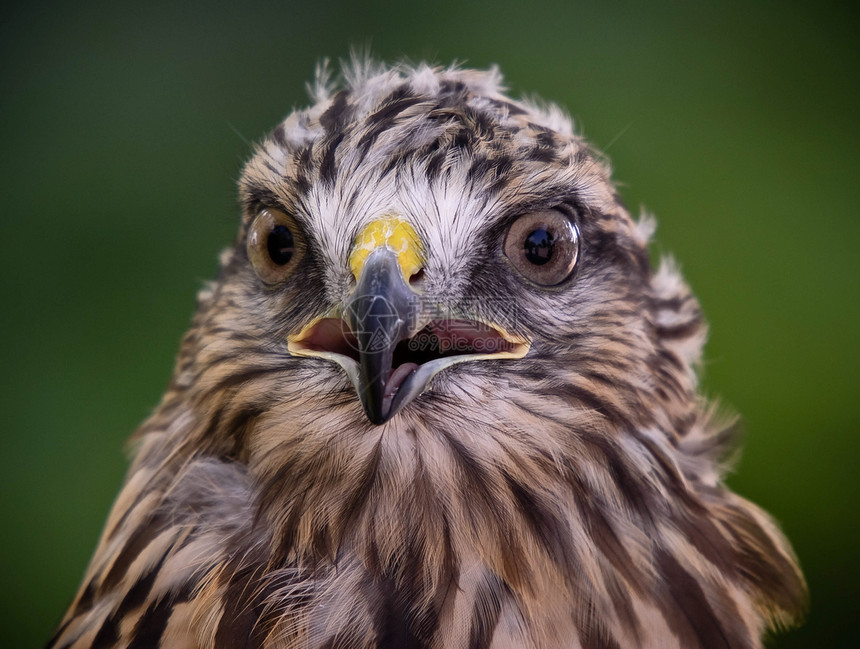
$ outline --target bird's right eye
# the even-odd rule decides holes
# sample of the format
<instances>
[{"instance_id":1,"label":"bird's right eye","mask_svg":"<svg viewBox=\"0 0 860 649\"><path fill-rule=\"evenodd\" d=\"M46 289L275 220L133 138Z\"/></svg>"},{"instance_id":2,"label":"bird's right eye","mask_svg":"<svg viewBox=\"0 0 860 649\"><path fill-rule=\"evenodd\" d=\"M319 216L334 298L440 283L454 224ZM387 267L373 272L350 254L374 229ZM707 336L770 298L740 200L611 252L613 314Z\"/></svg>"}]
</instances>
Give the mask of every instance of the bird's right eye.
<instances>
[{"instance_id":1,"label":"bird's right eye","mask_svg":"<svg viewBox=\"0 0 860 649\"><path fill-rule=\"evenodd\" d=\"M265 283L274 284L285 279L295 267L302 253L302 246L294 220L284 212L276 209L267 208L262 210L255 218L249 230L247 240L247 253L256 273Z\"/></svg>"}]
</instances>

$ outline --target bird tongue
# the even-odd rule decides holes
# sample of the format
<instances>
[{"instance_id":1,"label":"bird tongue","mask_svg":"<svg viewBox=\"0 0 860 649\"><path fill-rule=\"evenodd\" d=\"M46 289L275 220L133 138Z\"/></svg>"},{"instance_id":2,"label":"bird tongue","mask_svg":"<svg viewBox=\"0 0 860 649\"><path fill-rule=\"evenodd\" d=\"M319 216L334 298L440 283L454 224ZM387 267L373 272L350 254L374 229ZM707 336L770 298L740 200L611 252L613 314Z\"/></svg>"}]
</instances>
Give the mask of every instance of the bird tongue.
<instances>
[{"instance_id":1,"label":"bird tongue","mask_svg":"<svg viewBox=\"0 0 860 649\"><path fill-rule=\"evenodd\" d=\"M405 362L392 371L386 383L383 398L383 411L387 412L390 408L392 400L406 379L418 368L418 364L411 362Z\"/></svg>"}]
</instances>

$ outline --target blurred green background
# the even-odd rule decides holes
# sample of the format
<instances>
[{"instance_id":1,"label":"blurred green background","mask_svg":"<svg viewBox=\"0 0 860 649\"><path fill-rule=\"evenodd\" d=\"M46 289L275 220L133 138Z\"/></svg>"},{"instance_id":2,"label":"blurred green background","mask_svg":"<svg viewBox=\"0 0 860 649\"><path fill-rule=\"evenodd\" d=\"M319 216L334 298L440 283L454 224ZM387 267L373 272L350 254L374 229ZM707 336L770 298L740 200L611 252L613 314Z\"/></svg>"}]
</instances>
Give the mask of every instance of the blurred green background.
<instances>
[{"instance_id":1,"label":"blurred green background","mask_svg":"<svg viewBox=\"0 0 860 649\"><path fill-rule=\"evenodd\" d=\"M5 6L0 23L2 190L0 285L2 301L2 452L0 456L0 647L37 647L46 640L73 595L125 470L124 441L155 404L167 383L181 334L188 327L197 288L215 273L217 252L232 241L237 222L235 181L252 144L306 98L303 87L320 57L344 58L352 45L369 46L378 58L500 65L514 94L534 93L568 107L580 130L610 156L627 205L652 211L660 219L655 253L674 252L712 322L704 389L744 415L745 450L731 485L778 517L793 542L811 586L812 608L806 625L771 642L772 648L858 647L857 614L860 607L858 424L860 409L860 284L858 19L845 2L676 3L439 2L316 3L40 2Z\"/></svg>"}]
</instances>

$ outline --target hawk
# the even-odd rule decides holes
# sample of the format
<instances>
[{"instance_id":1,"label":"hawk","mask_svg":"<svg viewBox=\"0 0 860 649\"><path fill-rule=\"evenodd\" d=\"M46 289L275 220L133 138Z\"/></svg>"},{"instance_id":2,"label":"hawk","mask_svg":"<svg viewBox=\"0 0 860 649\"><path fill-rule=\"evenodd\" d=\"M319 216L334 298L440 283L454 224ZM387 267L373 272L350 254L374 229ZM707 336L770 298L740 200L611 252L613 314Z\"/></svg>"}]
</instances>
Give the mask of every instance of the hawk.
<instances>
[{"instance_id":1,"label":"hawk","mask_svg":"<svg viewBox=\"0 0 860 649\"><path fill-rule=\"evenodd\" d=\"M239 180L242 217L236 244L221 255L219 278L204 288L164 398L135 434L135 457L80 587L49 647L212 649L244 648L577 649L754 649L766 631L793 623L805 608L806 588L790 546L769 516L723 483L733 430L697 392L696 368L706 331L699 305L670 260L652 267L647 248L652 222L630 219L602 159L578 136L560 108L507 97L497 72L353 61L335 82L322 70L312 88L312 106L291 113L257 148Z\"/></svg>"}]
</instances>

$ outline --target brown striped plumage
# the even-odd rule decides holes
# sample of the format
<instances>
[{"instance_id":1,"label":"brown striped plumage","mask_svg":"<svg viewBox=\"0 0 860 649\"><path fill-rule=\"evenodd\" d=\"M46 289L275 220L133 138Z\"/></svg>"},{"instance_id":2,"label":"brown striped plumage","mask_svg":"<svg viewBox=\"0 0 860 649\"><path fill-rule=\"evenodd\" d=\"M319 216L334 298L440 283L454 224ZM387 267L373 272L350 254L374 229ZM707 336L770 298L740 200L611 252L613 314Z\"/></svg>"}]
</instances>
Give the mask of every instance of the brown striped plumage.
<instances>
[{"instance_id":1,"label":"brown striped plumage","mask_svg":"<svg viewBox=\"0 0 860 649\"><path fill-rule=\"evenodd\" d=\"M632 221L610 182L608 170L557 109L506 98L496 73L405 66L388 69L364 62L347 67L340 89L319 74L312 107L291 114L258 149L240 180L243 220L236 246L222 254L220 278L201 292L193 325L183 342L171 385L157 409L136 434L135 458L79 591L49 647L291 648L602 649L624 648L737 649L760 647L763 632L795 621L805 605L805 586L789 545L764 511L726 489L721 479L733 428L697 395L695 370L706 331L697 302L669 261L652 272L646 247L651 223ZM348 262L358 231L386 214L410 222L423 246L420 294L463 318L485 322L528 346L525 356L480 358L447 367L431 378L423 392L382 423L371 423L345 370L331 359L290 353L286 340L345 302L356 282ZM502 251L505 234L518 215L552 209L574 222L580 238L574 276L554 286L539 286L519 273ZM262 282L245 251L249 229L263 209L283 211L302 242L300 259L284 278Z\"/></svg>"}]
</instances>

